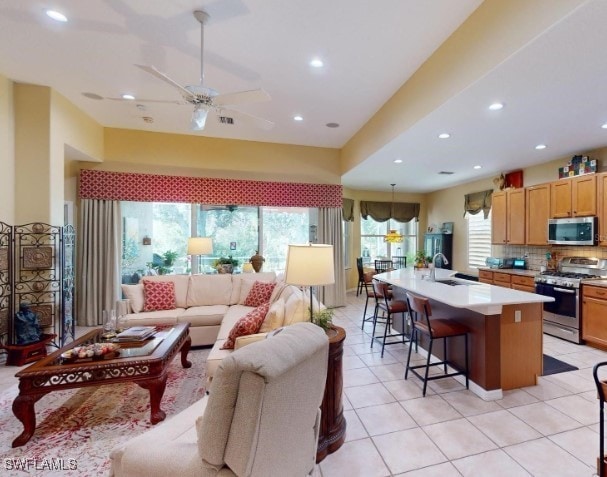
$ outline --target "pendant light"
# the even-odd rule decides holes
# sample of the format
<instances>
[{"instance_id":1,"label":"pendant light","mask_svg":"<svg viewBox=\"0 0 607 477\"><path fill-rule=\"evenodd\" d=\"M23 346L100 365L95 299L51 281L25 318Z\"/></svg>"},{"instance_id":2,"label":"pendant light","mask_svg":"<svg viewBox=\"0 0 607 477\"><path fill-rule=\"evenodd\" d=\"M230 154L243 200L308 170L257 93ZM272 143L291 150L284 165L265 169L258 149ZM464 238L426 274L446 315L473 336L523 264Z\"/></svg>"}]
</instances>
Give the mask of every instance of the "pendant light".
<instances>
[{"instance_id":1,"label":"pendant light","mask_svg":"<svg viewBox=\"0 0 607 477\"><path fill-rule=\"evenodd\" d=\"M396 230L392 229L388 233L384 238L384 242L389 243L403 243L403 235L399 234ZM391 205L390 218L394 217L394 188L396 184L392 183L391 185L392 189L392 200Z\"/></svg>"}]
</instances>

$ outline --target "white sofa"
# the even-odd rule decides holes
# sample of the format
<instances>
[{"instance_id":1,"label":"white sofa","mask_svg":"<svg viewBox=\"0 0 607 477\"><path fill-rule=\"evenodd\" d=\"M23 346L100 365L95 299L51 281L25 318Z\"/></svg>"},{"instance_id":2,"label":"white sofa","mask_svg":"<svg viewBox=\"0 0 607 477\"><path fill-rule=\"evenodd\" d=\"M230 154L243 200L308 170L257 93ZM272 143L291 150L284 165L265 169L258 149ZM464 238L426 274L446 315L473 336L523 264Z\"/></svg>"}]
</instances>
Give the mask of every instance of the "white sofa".
<instances>
[{"instance_id":1,"label":"white sofa","mask_svg":"<svg viewBox=\"0 0 607 477\"><path fill-rule=\"evenodd\" d=\"M144 280L171 282L174 284L176 309L153 311L143 311L145 297L142 283L135 285L122 285L123 293L129 301L130 313L125 316L125 326L152 325L163 325L190 322L190 334L193 346L214 345L207 359L207 379L211 379L222 359L233 351L221 349L230 331L238 320L255 308L243 305L255 281L277 283L270 298L271 308L258 334L240 337L236 340L235 349L264 337L267 332L280 327L303 321L309 321L309 302L299 288L278 280L274 272L252 273L254 274L172 275L145 277ZM323 305L315 304L315 308Z\"/></svg>"}]
</instances>

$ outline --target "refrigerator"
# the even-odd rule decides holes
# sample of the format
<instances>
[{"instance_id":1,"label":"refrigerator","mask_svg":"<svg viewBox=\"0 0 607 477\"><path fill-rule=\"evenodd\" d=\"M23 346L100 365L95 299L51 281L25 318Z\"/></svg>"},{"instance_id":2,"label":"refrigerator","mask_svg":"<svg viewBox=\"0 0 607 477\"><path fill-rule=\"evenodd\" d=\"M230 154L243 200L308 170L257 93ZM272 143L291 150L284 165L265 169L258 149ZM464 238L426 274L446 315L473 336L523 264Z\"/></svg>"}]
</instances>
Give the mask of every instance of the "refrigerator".
<instances>
[{"instance_id":1,"label":"refrigerator","mask_svg":"<svg viewBox=\"0 0 607 477\"><path fill-rule=\"evenodd\" d=\"M424 251L426 255L432 258L437 253L442 253L447 259L449 263L445 264L442 257L437 258L436 263L437 268L452 269L453 234L437 233L426 233L424 236Z\"/></svg>"}]
</instances>

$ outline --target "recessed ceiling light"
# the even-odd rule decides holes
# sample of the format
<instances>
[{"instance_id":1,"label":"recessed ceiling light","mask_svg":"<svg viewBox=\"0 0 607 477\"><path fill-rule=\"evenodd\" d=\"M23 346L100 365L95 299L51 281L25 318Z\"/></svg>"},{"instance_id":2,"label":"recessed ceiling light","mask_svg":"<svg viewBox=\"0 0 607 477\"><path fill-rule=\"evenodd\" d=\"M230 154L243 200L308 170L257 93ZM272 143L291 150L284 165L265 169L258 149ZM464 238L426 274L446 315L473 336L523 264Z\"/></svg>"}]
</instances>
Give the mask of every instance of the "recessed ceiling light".
<instances>
[{"instance_id":1,"label":"recessed ceiling light","mask_svg":"<svg viewBox=\"0 0 607 477\"><path fill-rule=\"evenodd\" d=\"M399 164L403 162L402 159L395 159L393 162L397 164Z\"/></svg>"},{"instance_id":2,"label":"recessed ceiling light","mask_svg":"<svg viewBox=\"0 0 607 477\"><path fill-rule=\"evenodd\" d=\"M310 61L309 65L315 68L320 68L324 66L324 64L322 60L318 58L314 58Z\"/></svg>"},{"instance_id":3,"label":"recessed ceiling light","mask_svg":"<svg viewBox=\"0 0 607 477\"><path fill-rule=\"evenodd\" d=\"M303 121L303 117L300 115L295 115L293 118L294 121Z\"/></svg>"},{"instance_id":4,"label":"recessed ceiling light","mask_svg":"<svg viewBox=\"0 0 607 477\"><path fill-rule=\"evenodd\" d=\"M604 123L601 127L601 128L606 129L607 129L607 123Z\"/></svg>"},{"instance_id":5,"label":"recessed ceiling light","mask_svg":"<svg viewBox=\"0 0 607 477\"><path fill-rule=\"evenodd\" d=\"M63 22L67 22L68 20L66 16L59 12L52 10L47 10L46 13L50 18L56 21Z\"/></svg>"},{"instance_id":6,"label":"recessed ceiling light","mask_svg":"<svg viewBox=\"0 0 607 477\"><path fill-rule=\"evenodd\" d=\"M450 138L450 134L448 133L442 133L438 135L438 138L443 139L445 139Z\"/></svg>"},{"instance_id":7,"label":"recessed ceiling light","mask_svg":"<svg viewBox=\"0 0 607 477\"><path fill-rule=\"evenodd\" d=\"M135 98L135 96L131 94L123 94L121 97L126 100L134 100Z\"/></svg>"},{"instance_id":8,"label":"recessed ceiling light","mask_svg":"<svg viewBox=\"0 0 607 477\"><path fill-rule=\"evenodd\" d=\"M504 104L499 102L498 102L491 104L489 107L489 109L493 111L500 110L504 107Z\"/></svg>"},{"instance_id":9,"label":"recessed ceiling light","mask_svg":"<svg viewBox=\"0 0 607 477\"><path fill-rule=\"evenodd\" d=\"M539 144L534 148L537 150L542 150L546 148L547 146L544 144Z\"/></svg>"},{"instance_id":10,"label":"recessed ceiling light","mask_svg":"<svg viewBox=\"0 0 607 477\"><path fill-rule=\"evenodd\" d=\"M339 123L333 122L331 122L326 124L326 127L333 128L338 128L340 126Z\"/></svg>"},{"instance_id":11,"label":"recessed ceiling light","mask_svg":"<svg viewBox=\"0 0 607 477\"><path fill-rule=\"evenodd\" d=\"M480 165L479 165L472 166L474 167L472 168L477 170L482 168L482 166Z\"/></svg>"}]
</instances>

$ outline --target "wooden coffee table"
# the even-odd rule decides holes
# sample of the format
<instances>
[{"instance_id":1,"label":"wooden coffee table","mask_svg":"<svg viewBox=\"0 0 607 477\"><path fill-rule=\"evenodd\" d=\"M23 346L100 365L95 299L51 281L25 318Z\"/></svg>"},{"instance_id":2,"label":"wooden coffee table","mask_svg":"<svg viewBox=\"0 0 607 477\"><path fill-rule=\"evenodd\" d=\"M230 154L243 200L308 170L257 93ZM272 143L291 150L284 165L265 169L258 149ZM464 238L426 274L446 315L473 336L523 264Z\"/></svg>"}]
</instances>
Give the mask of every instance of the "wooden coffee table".
<instances>
[{"instance_id":1,"label":"wooden coffee table","mask_svg":"<svg viewBox=\"0 0 607 477\"><path fill-rule=\"evenodd\" d=\"M103 329L97 329L90 332L16 374L19 379L19 394L15 399L12 407L14 415L23 423L24 430L12 443L12 447L23 446L34 433L36 425L34 404L47 393L59 390L128 382L135 383L150 392L151 415L150 422L155 424L165 419L166 413L160 409L160 404L166 385L168 366L177 353L181 351L181 363L184 368L192 367L187 357L191 344L188 322L159 330L152 338L139 343L120 343L119 353L111 353L102 359L95 360L90 358L66 362L61 358L61 353L80 345L102 341Z\"/></svg>"}]
</instances>

